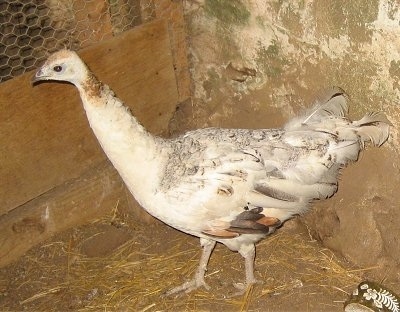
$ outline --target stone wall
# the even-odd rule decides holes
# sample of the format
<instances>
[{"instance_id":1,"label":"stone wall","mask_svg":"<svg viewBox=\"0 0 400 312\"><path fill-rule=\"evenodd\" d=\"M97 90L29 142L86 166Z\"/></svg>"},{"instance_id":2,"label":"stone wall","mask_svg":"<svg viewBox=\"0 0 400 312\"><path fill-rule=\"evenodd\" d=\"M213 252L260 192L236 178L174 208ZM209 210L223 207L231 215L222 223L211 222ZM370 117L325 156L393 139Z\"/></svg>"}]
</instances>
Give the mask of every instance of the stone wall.
<instances>
[{"instance_id":1,"label":"stone wall","mask_svg":"<svg viewBox=\"0 0 400 312\"><path fill-rule=\"evenodd\" d=\"M309 106L318 92L333 85L339 86L346 90L351 99L350 117L355 119L370 111L383 110L393 124L389 141L381 149L368 148L366 152L360 155L360 161L344 170L338 192L332 199L316 203L312 212L304 218L311 231L329 247L340 252L353 263L364 268L380 267L369 272L377 277L400 279L399 219L400 215L398 187L399 183L399 147L398 128L400 120L400 3L394 0L365 0L350 1L344 0L306 1L240 0L210 0L192 1L186 0L185 5L190 43L193 83L195 98L192 103L183 103L178 111L190 115L190 120L181 118L180 123L187 128L210 126L262 128L279 126L302 108Z\"/></svg>"}]
</instances>

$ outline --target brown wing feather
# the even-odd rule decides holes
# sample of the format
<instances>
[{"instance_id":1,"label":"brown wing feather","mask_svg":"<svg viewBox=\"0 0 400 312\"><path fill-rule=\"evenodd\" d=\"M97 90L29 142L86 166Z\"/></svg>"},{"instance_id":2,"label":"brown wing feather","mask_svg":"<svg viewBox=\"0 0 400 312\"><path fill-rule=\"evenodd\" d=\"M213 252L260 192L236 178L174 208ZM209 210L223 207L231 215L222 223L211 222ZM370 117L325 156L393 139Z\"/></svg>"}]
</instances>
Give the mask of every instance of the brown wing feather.
<instances>
[{"instance_id":1,"label":"brown wing feather","mask_svg":"<svg viewBox=\"0 0 400 312\"><path fill-rule=\"evenodd\" d=\"M241 234L268 234L270 231L270 227L277 227L281 225L281 221L274 217L270 217L263 215L263 207L257 207L252 209L244 211L237 215L236 218L229 223L227 222L217 222L218 226L203 231L203 233L213 237L224 238L233 238L238 236Z\"/></svg>"}]
</instances>

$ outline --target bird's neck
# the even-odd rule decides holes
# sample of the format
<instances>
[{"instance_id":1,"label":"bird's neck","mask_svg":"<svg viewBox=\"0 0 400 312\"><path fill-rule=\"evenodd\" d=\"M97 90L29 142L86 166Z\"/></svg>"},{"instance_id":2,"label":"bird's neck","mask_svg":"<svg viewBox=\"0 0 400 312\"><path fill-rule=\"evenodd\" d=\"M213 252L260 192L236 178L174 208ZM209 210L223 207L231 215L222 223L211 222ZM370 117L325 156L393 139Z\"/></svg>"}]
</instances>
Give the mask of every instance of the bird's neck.
<instances>
[{"instance_id":1,"label":"bird's neck","mask_svg":"<svg viewBox=\"0 0 400 312\"><path fill-rule=\"evenodd\" d=\"M160 151L160 145L161 139L153 136L148 132L144 128L131 113L106 85L101 84L94 76L90 76L85 82L78 87L86 114L92 129L107 156L113 164L134 196L140 201L144 201L147 199L141 197L146 196L157 183Z\"/></svg>"}]
</instances>

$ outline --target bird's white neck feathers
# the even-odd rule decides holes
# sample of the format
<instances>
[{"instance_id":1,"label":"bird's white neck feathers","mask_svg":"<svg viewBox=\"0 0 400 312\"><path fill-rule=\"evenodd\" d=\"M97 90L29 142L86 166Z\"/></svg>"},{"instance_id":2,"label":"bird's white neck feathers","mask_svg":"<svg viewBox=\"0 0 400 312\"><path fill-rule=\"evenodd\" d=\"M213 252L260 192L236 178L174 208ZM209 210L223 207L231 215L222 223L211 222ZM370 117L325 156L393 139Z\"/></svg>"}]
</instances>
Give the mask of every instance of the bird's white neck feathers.
<instances>
[{"instance_id":1,"label":"bird's white neck feathers","mask_svg":"<svg viewBox=\"0 0 400 312\"><path fill-rule=\"evenodd\" d=\"M107 156L121 175L125 183L139 202L144 202L147 198L142 198L142 194L149 194L153 193L152 187L157 184L158 173L157 169L160 165L160 161L158 158L160 153L158 145L161 139L153 136L148 132L143 127L123 104L114 94L108 86L102 84L87 70L87 78L80 83L76 85L80 93L84 108L91 127L98 140Z\"/></svg>"}]
</instances>

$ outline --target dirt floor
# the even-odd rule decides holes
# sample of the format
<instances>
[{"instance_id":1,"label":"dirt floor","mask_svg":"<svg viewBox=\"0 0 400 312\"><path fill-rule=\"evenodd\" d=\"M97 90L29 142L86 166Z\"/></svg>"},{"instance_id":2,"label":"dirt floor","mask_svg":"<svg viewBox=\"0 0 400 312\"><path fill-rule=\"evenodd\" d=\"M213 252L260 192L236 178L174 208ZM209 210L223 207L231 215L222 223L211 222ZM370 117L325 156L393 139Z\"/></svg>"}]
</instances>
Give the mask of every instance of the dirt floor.
<instances>
[{"instance_id":1,"label":"dirt floor","mask_svg":"<svg viewBox=\"0 0 400 312\"><path fill-rule=\"evenodd\" d=\"M86 226L71 229L56 236L31 250L16 262L0 270L0 311L283 311L343 311L344 301L361 280L365 271L351 267L310 237L307 230L298 219L289 221L273 235L257 245L256 275L262 283L257 284L240 297L230 297L236 291L232 283L244 280L244 263L239 254L230 251L222 245L218 245L211 258L206 280L212 288L210 292L202 289L176 297L162 297L165 291L185 281L197 267L200 251L198 240L162 224L148 226L136 223L131 214L120 213L117 206L111 214Z\"/></svg>"}]
</instances>

